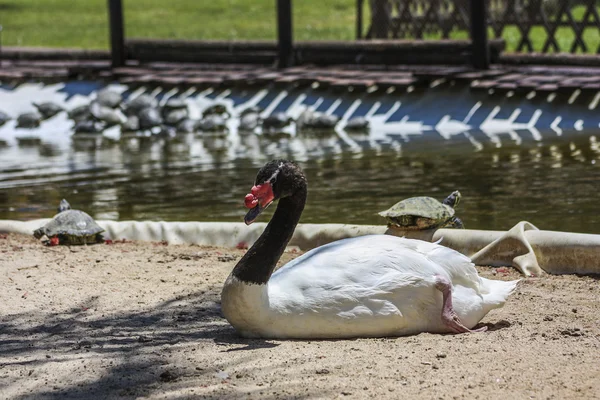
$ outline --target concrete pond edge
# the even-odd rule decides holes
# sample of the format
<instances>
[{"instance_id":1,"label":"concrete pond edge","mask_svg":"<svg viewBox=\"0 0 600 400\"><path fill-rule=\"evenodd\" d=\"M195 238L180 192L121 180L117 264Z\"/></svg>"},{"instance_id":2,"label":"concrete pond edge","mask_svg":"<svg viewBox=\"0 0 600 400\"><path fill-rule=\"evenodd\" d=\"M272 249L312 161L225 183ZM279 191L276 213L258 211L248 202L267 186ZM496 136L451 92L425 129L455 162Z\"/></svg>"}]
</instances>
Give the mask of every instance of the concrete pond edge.
<instances>
[{"instance_id":1,"label":"concrete pond edge","mask_svg":"<svg viewBox=\"0 0 600 400\"><path fill-rule=\"evenodd\" d=\"M528 221L521 221L508 231L461 229L443 229L423 231L404 231L389 229L385 226L338 224L299 224L295 231L289 246L305 251L336 240L372 234L389 234L436 242L456 250L472 258L477 265L510 266L517 268L526 276L538 276L544 273L559 274L600 274L600 235L566 232L540 230ZM264 230L266 223L255 223L249 226L242 223L227 222L115 221L101 220L97 223L105 229L104 236L112 240L126 240L165 242L172 244L193 244L213 246L245 248L252 245ZM0 232L31 235L33 231L46 223L51 219L39 219L27 221L0 220Z\"/></svg>"}]
</instances>

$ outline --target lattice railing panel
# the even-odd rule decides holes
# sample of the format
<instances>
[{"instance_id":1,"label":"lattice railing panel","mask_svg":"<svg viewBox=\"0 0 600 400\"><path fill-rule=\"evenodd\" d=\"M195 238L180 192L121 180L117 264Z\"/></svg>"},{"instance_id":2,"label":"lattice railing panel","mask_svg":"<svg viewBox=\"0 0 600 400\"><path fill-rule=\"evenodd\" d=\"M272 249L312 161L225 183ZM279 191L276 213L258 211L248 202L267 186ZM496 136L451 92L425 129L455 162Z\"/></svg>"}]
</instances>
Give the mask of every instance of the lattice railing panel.
<instances>
[{"instance_id":1,"label":"lattice railing panel","mask_svg":"<svg viewBox=\"0 0 600 400\"><path fill-rule=\"evenodd\" d=\"M506 38L509 50L521 52L543 52L600 53L600 0L488 0L488 22L492 38ZM371 23L366 38L393 38L428 39L466 37L470 25L469 14L469 0L370 0L371 14Z\"/></svg>"}]
</instances>

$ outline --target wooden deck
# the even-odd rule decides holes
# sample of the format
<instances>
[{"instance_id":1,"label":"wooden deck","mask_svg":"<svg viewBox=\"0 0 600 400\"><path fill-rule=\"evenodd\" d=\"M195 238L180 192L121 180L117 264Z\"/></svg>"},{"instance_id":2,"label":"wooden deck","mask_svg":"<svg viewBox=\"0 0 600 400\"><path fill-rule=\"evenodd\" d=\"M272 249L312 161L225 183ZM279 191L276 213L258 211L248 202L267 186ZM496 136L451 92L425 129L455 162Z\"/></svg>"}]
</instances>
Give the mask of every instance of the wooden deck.
<instances>
[{"instance_id":1,"label":"wooden deck","mask_svg":"<svg viewBox=\"0 0 600 400\"><path fill-rule=\"evenodd\" d=\"M410 86L425 86L441 79L449 81L459 81L469 85L473 90L522 91L539 91L543 92L580 90L585 91L600 91L600 67L548 66L496 64L488 71L476 71L467 66L450 65L446 66L414 65L384 66L372 65L302 66L281 70L265 65L149 62L145 63L129 62L126 67L111 69L109 59L65 59L39 60L3 60L0 70L0 81L4 84L32 81L55 82L82 79L116 81L131 85L157 85L165 87L228 87L266 85L273 84L277 85L316 86L343 91L349 90L375 92L391 88L404 89Z\"/></svg>"}]
</instances>

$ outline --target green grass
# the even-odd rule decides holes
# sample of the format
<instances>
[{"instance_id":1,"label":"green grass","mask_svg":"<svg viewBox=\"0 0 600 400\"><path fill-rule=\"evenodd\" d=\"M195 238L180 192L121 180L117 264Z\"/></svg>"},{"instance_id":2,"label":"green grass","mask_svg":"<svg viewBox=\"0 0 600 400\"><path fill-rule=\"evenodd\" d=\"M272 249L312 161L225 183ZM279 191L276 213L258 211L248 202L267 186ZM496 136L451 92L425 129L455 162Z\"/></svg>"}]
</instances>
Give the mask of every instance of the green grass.
<instances>
[{"instance_id":1,"label":"green grass","mask_svg":"<svg viewBox=\"0 0 600 400\"><path fill-rule=\"evenodd\" d=\"M8 46L38 46L61 47L98 48L108 48L108 37L106 1L100 0L9 0L0 2L0 23L3 27L2 36L2 44Z\"/></svg>"},{"instance_id":2,"label":"green grass","mask_svg":"<svg viewBox=\"0 0 600 400\"><path fill-rule=\"evenodd\" d=\"M272 40L276 39L275 0L123 0L127 37L174 39L213 39L230 40L255 39ZM108 49L108 21L106 0L0 0L0 23L3 27L2 44L8 46L24 46L65 47L95 49ZM294 40L353 40L355 36L355 0L297 0L293 2L294 12ZM515 51L521 36L516 27L508 26L502 34L507 43L507 51ZM559 28L557 40L562 51L569 51L574 37L573 32L567 28ZM585 33L585 41L588 46L588 52L595 53L600 43L600 31L588 28ZM541 50L546 37L542 28L536 26L530 35L537 51ZM454 31L450 37L457 39L466 39L469 35L464 31ZM584 7L576 7L574 11L575 19L581 19ZM435 40L436 35L427 37ZM369 17L365 16L365 25Z\"/></svg>"},{"instance_id":3,"label":"green grass","mask_svg":"<svg viewBox=\"0 0 600 400\"><path fill-rule=\"evenodd\" d=\"M276 36L276 0L123 0L126 37L144 38L185 39L253 39L274 40ZM38 46L106 49L109 43L108 34L107 0L0 0L0 23L3 27L2 44L9 46ZM352 40L355 36L355 4L353 0L302 0L294 2L295 40L325 39Z\"/></svg>"}]
</instances>

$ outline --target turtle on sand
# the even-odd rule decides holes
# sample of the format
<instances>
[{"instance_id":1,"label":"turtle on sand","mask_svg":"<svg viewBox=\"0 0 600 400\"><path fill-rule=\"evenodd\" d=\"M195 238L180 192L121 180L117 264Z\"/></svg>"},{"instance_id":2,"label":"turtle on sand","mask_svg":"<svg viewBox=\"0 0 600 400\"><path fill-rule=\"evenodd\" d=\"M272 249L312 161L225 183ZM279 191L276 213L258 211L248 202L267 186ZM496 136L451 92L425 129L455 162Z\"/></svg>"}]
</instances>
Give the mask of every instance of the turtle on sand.
<instances>
[{"instance_id":1,"label":"turtle on sand","mask_svg":"<svg viewBox=\"0 0 600 400\"><path fill-rule=\"evenodd\" d=\"M390 227L408 230L422 230L445 227L452 228L464 228L462 221L455 215L455 208L460 201L461 195L459 191L454 191L445 199L441 202L431 197L414 197L403 200L397 203L387 210L378 213L387 219Z\"/></svg>"},{"instance_id":2,"label":"turtle on sand","mask_svg":"<svg viewBox=\"0 0 600 400\"><path fill-rule=\"evenodd\" d=\"M90 215L82 211L71 209L70 204L63 198L58 208L58 214L55 215L52 220L42 227L33 232L34 236L39 239L45 236L49 238L49 245L63 244L68 245L98 243L104 241L101 233L105 230L99 226Z\"/></svg>"}]
</instances>

